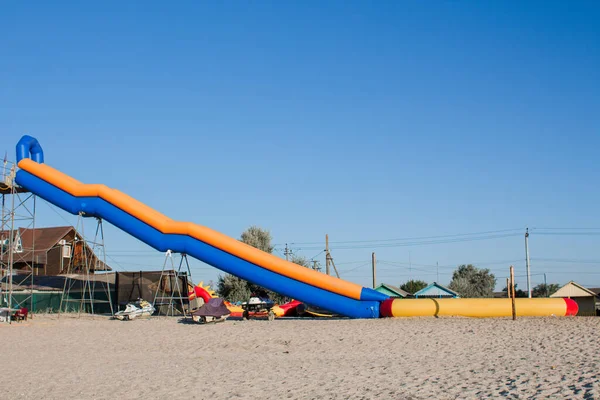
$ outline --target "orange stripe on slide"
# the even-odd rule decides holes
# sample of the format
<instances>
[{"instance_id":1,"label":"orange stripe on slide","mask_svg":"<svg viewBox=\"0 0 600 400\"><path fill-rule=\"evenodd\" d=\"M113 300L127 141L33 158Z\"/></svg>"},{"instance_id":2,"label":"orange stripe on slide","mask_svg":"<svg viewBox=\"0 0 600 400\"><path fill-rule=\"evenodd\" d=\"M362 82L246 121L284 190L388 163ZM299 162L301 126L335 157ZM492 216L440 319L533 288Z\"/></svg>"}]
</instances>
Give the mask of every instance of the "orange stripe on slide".
<instances>
[{"instance_id":1,"label":"orange stripe on slide","mask_svg":"<svg viewBox=\"0 0 600 400\"><path fill-rule=\"evenodd\" d=\"M69 176L45 164L40 164L28 159L23 159L17 164L20 168L77 197L99 197L121 209L165 234L177 234L188 235L224 251L269 270L302 282L351 298L360 300L362 287L358 285L300 266L259 250L209 228L192 223L175 221L135 199L119 191L100 184L84 184Z\"/></svg>"}]
</instances>

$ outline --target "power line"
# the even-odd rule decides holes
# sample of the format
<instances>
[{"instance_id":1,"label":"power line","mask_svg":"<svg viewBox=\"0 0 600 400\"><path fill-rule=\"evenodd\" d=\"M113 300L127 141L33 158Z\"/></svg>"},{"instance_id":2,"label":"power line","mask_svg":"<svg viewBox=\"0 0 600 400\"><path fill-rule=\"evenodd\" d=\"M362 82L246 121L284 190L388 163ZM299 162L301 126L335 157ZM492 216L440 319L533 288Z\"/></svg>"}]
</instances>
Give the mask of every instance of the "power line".
<instances>
[{"instance_id":1,"label":"power line","mask_svg":"<svg viewBox=\"0 0 600 400\"><path fill-rule=\"evenodd\" d=\"M344 265L353 264L364 263L368 261L362 260L359 261L355 261L343 262L336 264L339 265Z\"/></svg>"},{"instance_id":2,"label":"power line","mask_svg":"<svg viewBox=\"0 0 600 400\"><path fill-rule=\"evenodd\" d=\"M524 261L521 259L513 259L511 260L492 261L484 262L464 262L453 264L439 265L439 268L447 269L448 268L456 269L459 265L466 264L470 264L474 265L478 267L483 267L493 265L506 264L510 264ZM404 262L383 260L380 260L380 262L384 262L395 265L402 266L408 266L408 263ZM433 268L437 268L438 266L430 264L421 264L412 262L412 266L416 266Z\"/></svg>"},{"instance_id":3,"label":"power line","mask_svg":"<svg viewBox=\"0 0 600 400\"><path fill-rule=\"evenodd\" d=\"M549 262L573 263L590 264L600 264L600 260L588 260L572 259L550 258L533 258L532 260L536 261Z\"/></svg>"},{"instance_id":4,"label":"power line","mask_svg":"<svg viewBox=\"0 0 600 400\"><path fill-rule=\"evenodd\" d=\"M361 249L390 248L399 247L416 246L438 244L442 244L464 242L476 241L521 236L518 232L513 234L493 235L478 237L441 240L434 240L414 242L392 243L353 245L345 245L330 247L330 249L340 250ZM295 250L315 250L319 248L315 246L307 246L303 247L294 247Z\"/></svg>"},{"instance_id":5,"label":"power line","mask_svg":"<svg viewBox=\"0 0 600 400\"><path fill-rule=\"evenodd\" d=\"M535 235L545 235L564 236L596 236L600 235L600 231L598 232L535 232Z\"/></svg>"},{"instance_id":6,"label":"power line","mask_svg":"<svg viewBox=\"0 0 600 400\"><path fill-rule=\"evenodd\" d=\"M323 250L321 251L314 256L309 258L311 259L309 260L313 260L321 254L325 252L325 250Z\"/></svg>"},{"instance_id":7,"label":"power line","mask_svg":"<svg viewBox=\"0 0 600 400\"><path fill-rule=\"evenodd\" d=\"M127 271L127 269L122 266L119 262L107 253L105 251L105 256L111 260L123 271Z\"/></svg>"},{"instance_id":8,"label":"power line","mask_svg":"<svg viewBox=\"0 0 600 400\"><path fill-rule=\"evenodd\" d=\"M522 231L522 228L516 228L512 229L508 229L467 233L444 235L427 236L417 237L413 237L390 239L361 240L339 241L330 241L329 244L344 244L367 243L387 242L391 242L413 240L436 239L447 238L451 238L465 236L474 236L492 234L510 232ZM321 242L290 242L289 245L308 245L321 244Z\"/></svg>"},{"instance_id":9,"label":"power line","mask_svg":"<svg viewBox=\"0 0 600 400\"><path fill-rule=\"evenodd\" d=\"M408 266L409 270L415 270L421 272L425 272L427 273L431 271L421 269L417 267L412 266ZM379 263L381 264L394 266L395 265L380 260ZM379 269L382 270L382 271L387 269ZM397 270L397 269L398 268L394 269Z\"/></svg>"},{"instance_id":10,"label":"power line","mask_svg":"<svg viewBox=\"0 0 600 400\"><path fill-rule=\"evenodd\" d=\"M344 275L356 270L364 267L368 265L370 265L371 262L369 261L351 269L345 271L341 271L342 273L342 275Z\"/></svg>"},{"instance_id":11,"label":"power line","mask_svg":"<svg viewBox=\"0 0 600 400\"><path fill-rule=\"evenodd\" d=\"M589 227L581 228L557 228L549 228L539 227L530 228L533 230L599 230L600 232L600 228L593 228Z\"/></svg>"}]
</instances>

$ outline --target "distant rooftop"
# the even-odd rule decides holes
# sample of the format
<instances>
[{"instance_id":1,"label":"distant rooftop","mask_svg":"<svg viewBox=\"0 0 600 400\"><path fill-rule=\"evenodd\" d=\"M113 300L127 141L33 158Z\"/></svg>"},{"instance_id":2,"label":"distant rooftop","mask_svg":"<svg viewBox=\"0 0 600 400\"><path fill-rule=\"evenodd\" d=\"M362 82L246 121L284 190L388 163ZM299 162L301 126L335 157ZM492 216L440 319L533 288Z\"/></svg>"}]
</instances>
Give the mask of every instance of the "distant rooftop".
<instances>
[{"instance_id":1,"label":"distant rooftop","mask_svg":"<svg viewBox=\"0 0 600 400\"><path fill-rule=\"evenodd\" d=\"M409 297L412 295L410 293L399 288L395 286L387 284L383 283L385 284L380 284L375 290L382 293L389 295L393 297L400 297L404 298Z\"/></svg>"},{"instance_id":2,"label":"distant rooftop","mask_svg":"<svg viewBox=\"0 0 600 400\"><path fill-rule=\"evenodd\" d=\"M456 298L460 297L459 294L435 282L422 289L413 294L415 298Z\"/></svg>"}]
</instances>

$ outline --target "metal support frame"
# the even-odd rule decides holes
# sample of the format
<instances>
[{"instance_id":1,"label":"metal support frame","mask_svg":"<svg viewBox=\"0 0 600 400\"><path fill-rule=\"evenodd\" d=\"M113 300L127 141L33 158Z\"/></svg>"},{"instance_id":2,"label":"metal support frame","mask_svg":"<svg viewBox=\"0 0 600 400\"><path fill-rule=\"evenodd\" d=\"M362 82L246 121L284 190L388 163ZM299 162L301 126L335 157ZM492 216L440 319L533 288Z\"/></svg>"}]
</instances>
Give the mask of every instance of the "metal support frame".
<instances>
[{"instance_id":1,"label":"metal support frame","mask_svg":"<svg viewBox=\"0 0 600 400\"><path fill-rule=\"evenodd\" d=\"M20 235L20 231L35 230L36 204L36 196L15 184L16 165L5 159L0 180L0 192L2 205L0 219L0 271L0 306L4 306L10 309L27 307L32 318L34 295L34 279L36 262L35 257L35 235L32 235L31 247L23 247ZM14 277L15 271L15 264L19 264L20 277L15 281ZM15 292L26 296L15 297ZM11 322L9 317L6 322Z\"/></svg>"},{"instance_id":2,"label":"metal support frame","mask_svg":"<svg viewBox=\"0 0 600 400\"><path fill-rule=\"evenodd\" d=\"M59 310L59 313L77 311L79 317L84 309L93 315L98 309L95 305L108 303L111 315L115 315L114 314L110 282L108 278L108 273L98 274L96 272L98 264L101 262L106 266L106 255L105 251L103 221L101 218L96 218L96 227L93 241L85 239L84 217L84 213L79 213L75 236L71 247L72 251L69 263L66 271L61 271L65 277ZM75 254L77 242L82 242L83 270L81 270L80 266L74 265L76 260ZM101 283L107 300L97 299L96 295L98 283ZM72 298L72 293L73 289L79 289L80 298ZM69 303L78 303L77 309L69 307ZM102 276L106 277L105 282L102 282ZM80 288L75 286L79 284Z\"/></svg>"},{"instance_id":3,"label":"metal support frame","mask_svg":"<svg viewBox=\"0 0 600 400\"><path fill-rule=\"evenodd\" d=\"M187 254L181 253L181 257L179 261L179 265L177 271L175 268L172 251L168 250L165 254L165 258L154 298L153 305L156 310L157 315L161 316L161 307L167 306L167 310L164 316L175 316L175 309L178 304L181 308L181 312L186 320L191 313L190 309L186 310L186 302L188 309L190 305L188 294L188 288L182 288L180 284L180 277L185 276L188 286L191 281L191 273L190 266L188 261ZM184 263L186 267L186 271L182 271ZM171 269L167 269L169 262ZM178 293L177 297L174 293Z\"/></svg>"}]
</instances>

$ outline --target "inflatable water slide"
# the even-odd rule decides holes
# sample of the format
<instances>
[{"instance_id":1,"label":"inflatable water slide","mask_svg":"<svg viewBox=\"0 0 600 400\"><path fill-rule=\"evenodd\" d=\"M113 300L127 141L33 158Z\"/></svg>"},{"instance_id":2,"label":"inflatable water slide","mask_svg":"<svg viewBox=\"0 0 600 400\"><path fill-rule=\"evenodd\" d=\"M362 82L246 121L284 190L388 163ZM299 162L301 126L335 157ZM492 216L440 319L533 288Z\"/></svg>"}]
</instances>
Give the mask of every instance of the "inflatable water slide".
<instances>
[{"instance_id":1,"label":"inflatable water slide","mask_svg":"<svg viewBox=\"0 0 600 400\"><path fill-rule=\"evenodd\" d=\"M214 267L281 294L344 316L355 318L377 318L381 316L444 315L446 310L452 315L468 314L475 307L478 311L475 316L497 316L512 315L509 302L486 299L467 306L452 301L449 306L441 307L428 299L410 300L389 299L388 296L371 289L303 267L259 250L209 228L189 222L175 221L137 200L119 191L100 184L84 184L44 163L44 153L37 139L30 136L23 136L16 146L17 163L19 170L16 175L16 183L52 204L72 214L101 218L159 251L165 252L169 250L189 255ZM526 299L530 301L521 302L519 315L564 315L573 314L573 306L568 299Z\"/></svg>"}]
</instances>

